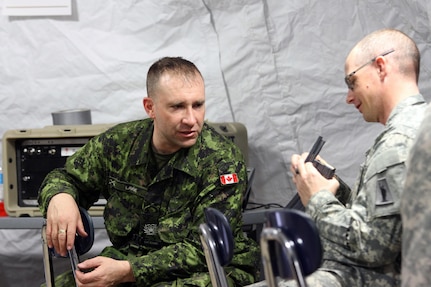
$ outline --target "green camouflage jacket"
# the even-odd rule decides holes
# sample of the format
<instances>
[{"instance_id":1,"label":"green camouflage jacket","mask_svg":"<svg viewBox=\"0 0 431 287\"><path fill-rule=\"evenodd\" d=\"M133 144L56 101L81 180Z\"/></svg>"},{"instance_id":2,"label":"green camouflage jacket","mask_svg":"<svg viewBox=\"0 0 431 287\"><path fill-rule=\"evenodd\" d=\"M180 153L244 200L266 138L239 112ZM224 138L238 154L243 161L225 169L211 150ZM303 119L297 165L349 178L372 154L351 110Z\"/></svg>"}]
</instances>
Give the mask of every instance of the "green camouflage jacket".
<instances>
[{"instance_id":1,"label":"green camouflage jacket","mask_svg":"<svg viewBox=\"0 0 431 287\"><path fill-rule=\"evenodd\" d=\"M220 135L212 128L205 124L195 145L177 152L161 170L157 171L153 154L150 150L153 127L151 119L120 124L93 138L68 159L64 169L57 169L48 174L42 185L39 197L40 208L45 216L50 198L61 191L71 194L82 207L89 208L101 195L108 200L104 210L105 226L113 247L107 247L101 254L120 259L127 259L131 264L137 283L129 286L208 286L210 281L197 227L204 221L204 208L211 206L223 212L229 220L235 236L235 254L231 264L226 268L231 285L242 286L252 282L257 274L259 252L257 243L245 237L242 231L242 216L241 205L247 182L247 173L243 155L230 139ZM238 179L229 184L223 184L221 179L222 175L236 175Z\"/></svg>"}]
</instances>

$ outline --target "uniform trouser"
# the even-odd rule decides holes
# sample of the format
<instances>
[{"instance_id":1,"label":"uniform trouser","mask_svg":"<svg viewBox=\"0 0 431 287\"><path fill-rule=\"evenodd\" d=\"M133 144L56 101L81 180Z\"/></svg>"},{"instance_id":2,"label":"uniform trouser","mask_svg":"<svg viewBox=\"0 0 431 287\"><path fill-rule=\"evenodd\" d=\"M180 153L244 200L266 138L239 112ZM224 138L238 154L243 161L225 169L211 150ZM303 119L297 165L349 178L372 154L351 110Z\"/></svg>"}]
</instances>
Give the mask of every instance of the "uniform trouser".
<instances>
[{"instance_id":1,"label":"uniform trouser","mask_svg":"<svg viewBox=\"0 0 431 287\"><path fill-rule=\"evenodd\" d=\"M187 286L206 287L210 285L208 274L202 273L200 279L198 274L194 274L194 276L189 278L183 278L168 282L161 282L151 285L151 287L183 287ZM76 287L76 286L72 271L61 274L55 278L55 287ZM131 283L124 283L117 286L126 287L134 287L138 285ZM228 279L230 281L229 284L231 287L235 283ZM41 286L45 286L44 284Z\"/></svg>"},{"instance_id":2,"label":"uniform trouser","mask_svg":"<svg viewBox=\"0 0 431 287\"><path fill-rule=\"evenodd\" d=\"M183 287L187 286L194 287L206 287L211 285L211 280L208 272L203 272L201 273L195 273L186 278L179 278L173 281L159 282L151 284L145 286L158 287ZM54 287L76 287L76 285L72 270L71 270L55 277ZM119 251L111 247L106 247L102 252L102 256L113 258L119 260L127 260L127 256L123 254ZM135 287L138 285L134 283L124 283L117 286L126 287ZM234 281L228 277L228 282L229 286L235 286ZM47 286L44 284L40 286Z\"/></svg>"},{"instance_id":3,"label":"uniform trouser","mask_svg":"<svg viewBox=\"0 0 431 287\"><path fill-rule=\"evenodd\" d=\"M393 287L400 286L400 281L387 275L370 271L366 272L362 269L352 267L349 272L342 272L338 270L324 269L322 268L318 270L306 277L306 282L308 286L313 287ZM281 280L278 284L279 287L298 287L296 281L292 280ZM254 284L248 285L248 287L267 287L266 281L262 281Z\"/></svg>"},{"instance_id":4,"label":"uniform trouser","mask_svg":"<svg viewBox=\"0 0 431 287\"><path fill-rule=\"evenodd\" d=\"M330 272L318 270L311 275L306 278L306 282L308 286L313 287L343 287L339 280L337 276ZM277 286L284 287L299 287L295 280L280 280ZM248 287L267 287L266 281L262 281L254 284L248 285Z\"/></svg>"}]
</instances>

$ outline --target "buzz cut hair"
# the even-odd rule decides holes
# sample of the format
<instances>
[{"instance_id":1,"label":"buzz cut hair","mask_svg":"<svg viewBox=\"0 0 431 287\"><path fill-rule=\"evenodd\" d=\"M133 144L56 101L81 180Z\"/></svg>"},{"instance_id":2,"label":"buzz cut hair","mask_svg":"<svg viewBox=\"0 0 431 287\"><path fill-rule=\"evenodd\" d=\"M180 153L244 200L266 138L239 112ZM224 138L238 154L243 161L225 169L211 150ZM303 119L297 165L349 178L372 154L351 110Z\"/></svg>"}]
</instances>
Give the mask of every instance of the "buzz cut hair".
<instances>
[{"instance_id":1,"label":"buzz cut hair","mask_svg":"<svg viewBox=\"0 0 431 287\"><path fill-rule=\"evenodd\" d=\"M183 77L185 81L189 82L195 80L198 75L203 81L203 78L201 73L194 63L181 57L164 57L152 64L148 71L146 81L147 95L150 97L154 97L156 93L159 86L159 82L161 77L166 73L177 76Z\"/></svg>"}]
</instances>

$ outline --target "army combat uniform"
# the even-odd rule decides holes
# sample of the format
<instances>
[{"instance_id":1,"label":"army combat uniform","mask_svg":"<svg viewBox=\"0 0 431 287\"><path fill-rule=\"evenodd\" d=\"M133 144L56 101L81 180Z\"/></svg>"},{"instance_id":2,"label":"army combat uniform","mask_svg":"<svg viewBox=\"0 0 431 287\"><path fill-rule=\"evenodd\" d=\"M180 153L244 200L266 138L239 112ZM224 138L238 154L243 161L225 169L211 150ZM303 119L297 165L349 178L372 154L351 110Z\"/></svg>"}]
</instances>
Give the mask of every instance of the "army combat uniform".
<instances>
[{"instance_id":1,"label":"army combat uniform","mask_svg":"<svg viewBox=\"0 0 431 287\"><path fill-rule=\"evenodd\" d=\"M407 166L407 172L405 186L401 201L401 214L403 223L402 270L402 287L427 287L431 286L431 250L430 246L431 238L431 105L429 105L417 137L416 141L411 150Z\"/></svg>"},{"instance_id":2,"label":"army combat uniform","mask_svg":"<svg viewBox=\"0 0 431 287\"><path fill-rule=\"evenodd\" d=\"M401 247L402 225L400 215L400 197L404 186L405 164L409 150L412 145L424 113L426 106L424 99L420 94L403 99L390 114L384 130L375 140L374 145L367 151L365 161L362 165L356 187L352 192L351 200L344 205L328 190L323 190L312 196L306 208L306 212L311 215L318 227L324 252L322 265L320 269L306 278L308 285L315 287L391 287L400 285ZM278 286L296 286L295 282L289 281L283 281ZM265 286L266 282L262 281L251 286Z\"/></svg>"},{"instance_id":3,"label":"army combat uniform","mask_svg":"<svg viewBox=\"0 0 431 287\"><path fill-rule=\"evenodd\" d=\"M259 254L258 244L243 235L241 206L243 196L247 183L247 173L243 155L231 140L219 134L205 123L195 145L189 148L181 149L168 159L158 158L152 150L151 140L153 131L153 123L151 118L132 122L120 124L93 138L68 159L64 169L57 169L48 174L41 187L39 198L40 207L45 217L49 201L56 194L63 192L71 194L82 207L89 208L101 195L108 200L103 213L106 229L113 246L107 246L100 255L130 262L137 283L128 283L120 286L211 286L207 267L197 227L204 221L204 208L209 206L219 209L229 219L235 238L235 247L233 261L226 269L230 286L242 286L252 283L257 273ZM75 286L70 273L57 276L56 286Z\"/></svg>"}]
</instances>

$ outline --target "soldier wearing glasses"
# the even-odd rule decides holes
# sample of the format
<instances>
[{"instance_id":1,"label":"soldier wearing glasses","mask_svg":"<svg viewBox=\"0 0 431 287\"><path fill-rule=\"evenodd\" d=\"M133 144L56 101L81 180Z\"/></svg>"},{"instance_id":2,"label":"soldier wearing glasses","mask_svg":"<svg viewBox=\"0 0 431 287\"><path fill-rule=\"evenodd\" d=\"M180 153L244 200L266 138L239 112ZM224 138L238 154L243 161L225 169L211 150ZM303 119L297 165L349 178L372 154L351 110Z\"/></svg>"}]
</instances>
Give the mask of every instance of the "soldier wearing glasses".
<instances>
[{"instance_id":1,"label":"soldier wearing glasses","mask_svg":"<svg viewBox=\"0 0 431 287\"><path fill-rule=\"evenodd\" d=\"M409 37L400 31L387 29L377 31L367 36L356 45L347 57L345 65L346 76L345 80L349 89L346 100L347 104L353 104L367 122L379 122L386 127L376 139L372 147L367 151L365 161L362 165L356 185L352 192L352 200L344 205L334 197L338 187L337 179L327 180L317 174L312 165L304 165L303 159L298 155L292 156L292 165L298 168L300 173L294 179L308 213L314 218L319 228L325 252L322 267L336 283L330 286L400 286L400 270L402 225L400 215L400 199L404 184L405 164L409 150L414 140L426 106L424 99L418 90L420 55L416 45Z\"/></svg>"},{"instance_id":2,"label":"soldier wearing glasses","mask_svg":"<svg viewBox=\"0 0 431 287\"><path fill-rule=\"evenodd\" d=\"M346 74L345 81L348 87L346 102L354 105L367 122L378 122L386 126L365 155L365 160L361 166L356 184L352 190L350 199L346 202L340 202L335 196L340 185L335 177L329 180L320 175L312 164L304 162L306 154L292 156L291 169L298 192L307 212L316 222L322 241L324 253L321 268L307 278L308 285L329 287L400 286L402 225L400 213L400 198L402 193L406 168L405 163L423 116L426 104L418 89L420 54L414 41L402 32L391 29L377 30L363 38L351 51L346 59L345 68ZM283 281L279 286L297 286L290 281Z\"/></svg>"}]
</instances>

